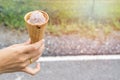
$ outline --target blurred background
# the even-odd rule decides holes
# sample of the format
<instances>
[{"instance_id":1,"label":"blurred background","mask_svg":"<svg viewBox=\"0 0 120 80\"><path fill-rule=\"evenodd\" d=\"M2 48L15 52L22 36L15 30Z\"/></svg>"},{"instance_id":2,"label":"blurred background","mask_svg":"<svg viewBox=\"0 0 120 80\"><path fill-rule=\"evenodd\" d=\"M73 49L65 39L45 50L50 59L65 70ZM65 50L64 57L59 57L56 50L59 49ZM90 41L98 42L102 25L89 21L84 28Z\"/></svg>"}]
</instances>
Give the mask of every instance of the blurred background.
<instances>
[{"instance_id":1,"label":"blurred background","mask_svg":"<svg viewBox=\"0 0 120 80\"><path fill-rule=\"evenodd\" d=\"M97 28L102 28L106 34L107 33L108 33L115 29L118 30L120 29L120 1L118 0L64 0L64 2L61 0L51 0L53 1L45 0L4 0L0 0L0 23L2 23L6 26L11 27L9 28L24 29L25 27L23 18L26 13L33 10L42 10L46 11L49 15L50 17L49 26L47 27L48 32L53 34L58 35L65 33L66 34L74 32L73 33L79 32L77 33L83 32L85 32L86 29L92 31L92 32Z\"/></svg>"},{"instance_id":2,"label":"blurred background","mask_svg":"<svg viewBox=\"0 0 120 80\"><path fill-rule=\"evenodd\" d=\"M61 0L0 0L0 22L1 26L3 26L12 31L14 30L15 32L11 34L14 34L12 35L19 33L17 32L15 31L21 31L20 33L24 33L26 30L25 24L23 19L25 14L30 11L37 10L43 10L47 12L49 14L50 18L46 31L46 35L48 36L50 36L45 39L54 38L56 41L47 41L48 43L48 45L51 44L51 48L54 46L58 46L58 43L57 45L53 44L58 42L55 42L58 41L59 45L58 49L60 46L62 50L63 49L62 46L67 45L68 48L70 45L71 47L66 49L69 51L65 53L72 54L74 50L75 51L74 54L89 52L96 54L99 53L103 53L106 51L108 51L105 53L110 53L111 52L107 50L111 50L113 46L114 47L117 46L117 50L116 48L111 51L116 51L113 53L117 53L119 52L118 49L120 48L118 44L119 44L120 34L119 36L120 26L120 1L118 0L63 0L65 1ZM57 49L56 48L52 50L57 52L53 52L59 54L59 51L60 50L56 51ZM20 39L16 41L16 44L21 39L22 40L23 38L18 38ZM104 50L103 50L105 46L108 49ZM112 47L108 48L108 44L110 46ZM20 37L21 35L16 35ZM96 40L97 40L97 42L93 42ZM27 33L23 34L22 35L27 35L25 34ZM52 55L52 53L50 50L49 53L51 52ZM91 45L96 44L93 46ZM27 38L23 37L25 38L24 40ZM85 37L84 38L84 39L81 38ZM78 42L78 43L76 42L77 40ZM3 43L2 41L1 44ZM69 44L68 46L67 43ZM102 51L97 51L100 50ZM77 33L77 37L76 35ZM66 39L66 43L65 41Z\"/></svg>"},{"instance_id":3,"label":"blurred background","mask_svg":"<svg viewBox=\"0 0 120 80\"><path fill-rule=\"evenodd\" d=\"M58 59L62 56L69 56L74 55L72 56L85 55L118 55L120 54L120 0L0 0L0 49L4 48L17 43L22 43L26 41L29 37L25 24L24 19L24 15L30 11L37 10L42 10L46 11L49 15L50 19L46 28L45 43L46 48L42 56L42 58L51 56L54 58L55 56L59 56ZM78 61L69 61L41 62L41 72L34 76L34 77L23 73L5 74L1 74L0 76L0 80L13 80L81 80L119 80L120 78L120 63L119 59L113 60L112 59L108 60L97 60L97 57L96 60ZM101 59L106 58L105 56Z\"/></svg>"}]
</instances>

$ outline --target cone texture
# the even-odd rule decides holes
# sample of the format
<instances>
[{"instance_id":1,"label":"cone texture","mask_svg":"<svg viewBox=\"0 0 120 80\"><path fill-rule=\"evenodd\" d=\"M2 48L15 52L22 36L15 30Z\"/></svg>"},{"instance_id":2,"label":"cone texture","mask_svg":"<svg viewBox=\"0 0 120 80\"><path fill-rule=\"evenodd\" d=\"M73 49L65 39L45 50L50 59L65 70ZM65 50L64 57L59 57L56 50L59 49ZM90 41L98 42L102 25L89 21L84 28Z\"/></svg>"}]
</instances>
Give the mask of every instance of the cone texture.
<instances>
[{"instance_id":1,"label":"cone texture","mask_svg":"<svg viewBox=\"0 0 120 80\"><path fill-rule=\"evenodd\" d=\"M29 22L28 23L28 19L29 19L32 12L27 13L24 18L27 28L29 35L31 39L31 43L34 43L39 41L40 40L44 38L44 34L47 23L48 23L49 17L47 13L43 11L39 10L37 11L39 11L44 14L42 15L44 16L46 20L45 23L41 24L33 24Z\"/></svg>"}]
</instances>

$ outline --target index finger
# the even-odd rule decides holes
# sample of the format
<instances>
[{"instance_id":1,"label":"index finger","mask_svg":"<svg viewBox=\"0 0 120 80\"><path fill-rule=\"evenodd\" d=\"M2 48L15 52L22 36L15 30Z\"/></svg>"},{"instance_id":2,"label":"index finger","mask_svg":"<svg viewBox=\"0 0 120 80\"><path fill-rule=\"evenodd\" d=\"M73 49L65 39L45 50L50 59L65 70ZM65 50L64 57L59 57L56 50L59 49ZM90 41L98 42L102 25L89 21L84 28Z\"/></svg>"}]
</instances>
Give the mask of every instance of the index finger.
<instances>
[{"instance_id":1,"label":"index finger","mask_svg":"<svg viewBox=\"0 0 120 80\"><path fill-rule=\"evenodd\" d=\"M28 45L24 45L23 49L22 47L22 52L26 52L24 53L29 52L39 49L42 45L44 41L44 39L41 40L33 44Z\"/></svg>"},{"instance_id":2,"label":"index finger","mask_svg":"<svg viewBox=\"0 0 120 80\"><path fill-rule=\"evenodd\" d=\"M36 50L36 48L35 47L31 45L26 45L28 46L24 46L22 49L23 54L24 53L29 52Z\"/></svg>"},{"instance_id":3,"label":"index finger","mask_svg":"<svg viewBox=\"0 0 120 80\"><path fill-rule=\"evenodd\" d=\"M33 46L37 49L39 49L42 45L44 43L44 39L43 39L31 45Z\"/></svg>"}]
</instances>

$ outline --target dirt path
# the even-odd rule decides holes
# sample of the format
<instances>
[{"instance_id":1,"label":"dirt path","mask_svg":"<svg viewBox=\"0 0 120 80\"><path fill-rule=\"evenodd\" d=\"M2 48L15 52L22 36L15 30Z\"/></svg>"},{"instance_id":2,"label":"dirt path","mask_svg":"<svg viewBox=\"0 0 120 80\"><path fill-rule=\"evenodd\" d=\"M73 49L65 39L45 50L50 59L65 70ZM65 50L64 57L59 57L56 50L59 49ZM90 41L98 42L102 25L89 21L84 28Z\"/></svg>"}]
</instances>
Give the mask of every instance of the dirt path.
<instances>
[{"instance_id":1,"label":"dirt path","mask_svg":"<svg viewBox=\"0 0 120 80\"><path fill-rule=\"evenodd\" d=\"M87 54L91 55L108 54L119 54L120 52L120 32L114 32L111 34L112 36L107 37L106 40L101 43L102 42L97 39L93 40L92 39L82 38L78 35L64 35L60 37L48 35L46 35L45 40L46 48L43 54L43 56L56 56L61 55L59 56L68 55L80 55L78 54L82 55ZM0 27L1 28L0 31L0 48L2 48L16 43L20 43L26 41L28 38L27 32L22 32L14 30L10 30L4 27Z\"/></svg>"}]
</instances>

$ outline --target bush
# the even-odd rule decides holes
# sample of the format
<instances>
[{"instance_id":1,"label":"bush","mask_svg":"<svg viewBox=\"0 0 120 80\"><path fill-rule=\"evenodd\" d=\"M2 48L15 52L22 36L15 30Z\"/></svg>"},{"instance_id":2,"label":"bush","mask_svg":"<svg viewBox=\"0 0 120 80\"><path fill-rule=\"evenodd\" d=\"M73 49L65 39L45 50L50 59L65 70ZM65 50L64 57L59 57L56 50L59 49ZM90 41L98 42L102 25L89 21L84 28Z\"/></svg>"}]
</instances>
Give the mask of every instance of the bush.
<instances>
[{"instance_id":1,"label":"bush","mask_svg":"<svg viewBox=\"0 0 120 80\"><path fill-rule=\"evenodd\" d=\"M101 14L104 13L104 10L101 6L98 5L95 9L94 14L91 14L91 2L90 2L87 0L81 0L83 1L77 0L64 0L64 2L61 0L0 0L0 23L4 23L4 25L10 27L10 28L23 29L25 28L24 19L23 19L25 14L30 11L40 9L38 10L43 10L47 12L48 13L50 17L48 29L48 32L56 34L66 33L70 33L75 32L73 33L80 32L86 33L87 30L90 31L92 32L90 33L94 33L98 25L96 24L101 24L105 26L101 26L100 30L101 28L106 33L110 33L113 28L112 27L116 28L116 29L120 30L120 6L118 2L117 4L117 0L115 4L115 0L113 0L113 7L111 4L107 9L107 6L103 4L105 8L105 11L108 11L109 14L108 15L103 17L104 14ZM100 15L97 14L97 10L98 10L101 9L103 10L102 12L100 10ZM107 23L107 21L112 21L109 23ZM99 0L97 3L98 4ZM114 18L115 20L112 19ZM100 8L98 9L96 8ZM99 14L99 10L98 12ZM106 26L107 24L107 28Z\"/></svg>"},{"instance_id":2,"label":"bush","mask_svg":"<svg viewBox=\"0 0 120 80\"><path fill-rule=\"evenodd\" d=\"M1 18L0 19L0 23L4 23L5 25L10 27L13 28L24 28L25 24L24 26L24 19L23 19L25 14L30 11L34 10L35 9L42 9L42 6L41 8L40 4L36 6L34 5L37 3L33 4L35 3L28 1L30 0L11 0L13 1L9 0L3 0L5 1L1 0L0 1L0 14Z\"/></svg>"}]
</instances>

